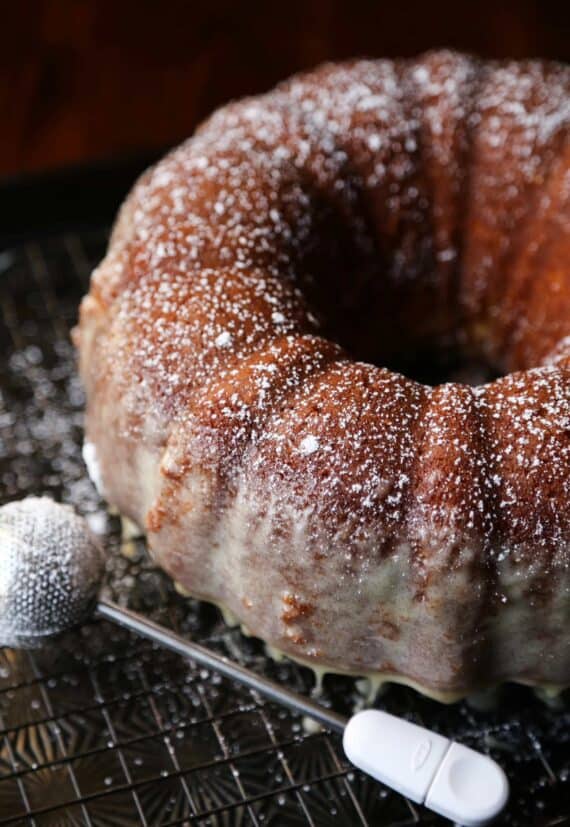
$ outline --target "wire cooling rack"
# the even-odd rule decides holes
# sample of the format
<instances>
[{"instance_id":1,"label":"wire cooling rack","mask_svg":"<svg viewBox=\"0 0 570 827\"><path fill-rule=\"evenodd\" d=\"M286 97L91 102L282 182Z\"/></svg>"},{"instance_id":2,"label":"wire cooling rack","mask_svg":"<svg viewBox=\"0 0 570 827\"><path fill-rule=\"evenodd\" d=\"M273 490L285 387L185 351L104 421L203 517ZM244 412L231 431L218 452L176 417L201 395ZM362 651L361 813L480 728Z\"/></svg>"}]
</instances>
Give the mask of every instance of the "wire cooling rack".
<instances>
[{"instance_id":1,"label":"wire cooling rack","mask_svg":"<svg viewBox=\"0 0 570 827\"><path fill-rule=\"evenodd\" d=\"M191 824L229 827L251 825L442 825L447 823L349 767L337 736L309 729L298 715L262 700L259 695L99 620L69 633L45 650L31 653L0 649L0 825L80 825L88 827L162 827ZM117 518L110 517L86 476L80 453L83 399L68 335L93 264L102 256L107 231L91 230L29 242L0 254L0 501L43 493L76 505L109 546L108 594L233 659L303 692L310 692L314 681L309 671L288 662L278 664L267 658L261 643L226 625L216 608L178 596L171 583L147 558L143 539L122 540ZM501 825L570 825L570 713L568 698L547 705L522 687L505 687L492 703L439 705L406 688L392 686L377 701L378 705L491 753L505 768L512 783L512 798ZM346 713L358 699L358 684L348 678L326 678L321 700Z\"/></svg>"}]
</instances>

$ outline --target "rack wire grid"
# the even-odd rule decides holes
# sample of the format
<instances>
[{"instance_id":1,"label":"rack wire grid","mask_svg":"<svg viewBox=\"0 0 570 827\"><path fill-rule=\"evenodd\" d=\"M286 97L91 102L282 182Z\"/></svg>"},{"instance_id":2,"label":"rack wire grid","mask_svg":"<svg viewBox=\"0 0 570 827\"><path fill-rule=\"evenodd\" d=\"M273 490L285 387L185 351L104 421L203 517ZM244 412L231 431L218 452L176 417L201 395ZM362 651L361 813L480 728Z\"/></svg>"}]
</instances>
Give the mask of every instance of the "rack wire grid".
<instances>
[{"instance_id":1,"label":"rack wire grid","mask_svg":"<svg viewBox=\"0 0 570 827\"><path fill-rule=\"evenodd\" d=\"M176 825L386 825L443 824L447 823L355 770L346 762L338 736L308 728L298 714L264 701L259 695L105 622L92 621L38 652L0 649L0 825L56 825L172 827ZM109 552L107 594L213 649L302 692L310 692L314 681L310 671L288 662L277 663L266 656L262 643L227 625L216 608L178 595L167 577L151 564L142 538L123 540L118 519L109 515L87 477L81 458L83 398L68 334L92 268L104 252L106 229L91 230L33 240L0 254L0 501L42 493L75 505L105 539ZM490 703L439 705L406 688L392 685L375 703L393 713L415 720L492 755L505 767L512 785L512 798L500 825L570 825L570 710L567 696L546 704L526 688L506 686ZM352 679L328 676L321 701L347 713L358 700L358 684Z\"/></svg>"}]
</instances>

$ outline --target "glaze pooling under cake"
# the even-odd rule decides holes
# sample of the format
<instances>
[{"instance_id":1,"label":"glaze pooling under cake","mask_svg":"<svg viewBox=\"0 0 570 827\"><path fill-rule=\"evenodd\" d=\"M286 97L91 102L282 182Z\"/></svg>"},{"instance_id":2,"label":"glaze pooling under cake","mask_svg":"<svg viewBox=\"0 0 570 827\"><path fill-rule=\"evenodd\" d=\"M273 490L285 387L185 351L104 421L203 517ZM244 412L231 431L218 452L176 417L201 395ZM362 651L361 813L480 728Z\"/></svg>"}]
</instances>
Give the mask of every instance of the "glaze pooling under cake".
<instances>
[{"instance_id":1,"label":"glaze pooling under cake","mask_svg":"<svg viewBox=\"0 0 570 827\"><path fill-rule=\"evenodd\" d=\"M448 52L435 52L413 61L362 61L326 66L286 82L267 95L234 103L215 113L191 139L142 176L120 212L106 257L92 278L76 335L87 398L87 438L95 446L107 499L146 530L154 558L192 594L225 605L253 632L292 657L343 672L388 674L436 693L461 693L506 679L539 684L570 684L570 130L570 71L561 65L536 62L487 63ZM452 382L432 388L376 365L450 341L508 375L478 388Z\"/></svg>"}]
</instances>

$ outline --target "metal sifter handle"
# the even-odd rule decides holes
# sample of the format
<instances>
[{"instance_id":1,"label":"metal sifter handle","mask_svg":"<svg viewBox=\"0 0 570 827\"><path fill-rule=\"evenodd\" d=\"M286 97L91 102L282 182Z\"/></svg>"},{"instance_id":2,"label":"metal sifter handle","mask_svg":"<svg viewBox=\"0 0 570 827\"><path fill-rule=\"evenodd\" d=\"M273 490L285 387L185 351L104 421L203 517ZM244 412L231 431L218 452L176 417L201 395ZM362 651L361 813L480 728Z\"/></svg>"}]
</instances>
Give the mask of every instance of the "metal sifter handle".
<instances>
[{"instance_id":1,"label":"metal sifter handle","mask_svg":"<svg viewBox=\"0 0 570 827\"><path fill-rule=\"evenodd\" d=\"M286 688L237 664L229 659L219 655L198 644L191 641L128 609L119 606L109 601L101 599L97 606L96 614L150 639L183 656L194 660L205 667L210 668L259 692L269 699L310 716L334 731L343 733L348 719Z\"/></svg>"}]
</instances>

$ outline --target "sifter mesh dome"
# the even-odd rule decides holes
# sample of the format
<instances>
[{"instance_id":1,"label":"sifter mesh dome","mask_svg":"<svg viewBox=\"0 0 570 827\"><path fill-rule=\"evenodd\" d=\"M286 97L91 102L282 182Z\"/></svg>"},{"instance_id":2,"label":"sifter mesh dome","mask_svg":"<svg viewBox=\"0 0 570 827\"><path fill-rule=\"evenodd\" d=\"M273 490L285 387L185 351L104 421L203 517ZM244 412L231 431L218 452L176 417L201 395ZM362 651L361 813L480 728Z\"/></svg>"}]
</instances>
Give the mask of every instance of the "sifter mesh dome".
<instances>
[{"instance_id":1,"label":"sifter mesh dome","mask_svg":"<svg viewBox=\"0 0 570 827\"><path fill-rule=\"evenodd\" d=\"M92 608L97 596L104 568L104 558L102 550L93 537L85 521L69 506L59 504L47 498L31 497L21 501L9 503L0 508L0 645L24 647L33 647L41 644L43 638L56 634L84 620Z\"/></svg>"}]
</instances>

